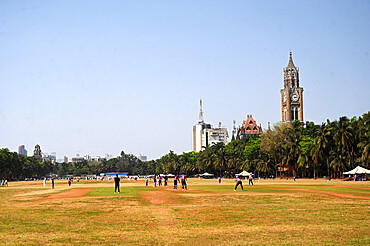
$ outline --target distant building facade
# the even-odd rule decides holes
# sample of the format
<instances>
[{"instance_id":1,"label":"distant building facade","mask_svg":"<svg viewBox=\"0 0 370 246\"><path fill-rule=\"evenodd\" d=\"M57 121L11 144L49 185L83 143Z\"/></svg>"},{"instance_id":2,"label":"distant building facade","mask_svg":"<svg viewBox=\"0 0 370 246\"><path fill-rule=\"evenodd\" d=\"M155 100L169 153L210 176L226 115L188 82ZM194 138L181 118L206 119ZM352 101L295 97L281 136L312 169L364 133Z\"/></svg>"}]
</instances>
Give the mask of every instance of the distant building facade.
<instances>
[{"instance_id":1,"label":"distant building facade","mask_svg":"<svg viewBox=\"0 0 370 246\"><path fill-rule=\"evenodd\" d=\"M262 132L262 127L257 125L256 121L253 119L252 115L247 115L247 119L244 121L242 125L239 129L238 133L241 138L245 137L247 135L260 135Z\"/></svg>"},{"instance_id":2,"label":"distant building facade","mask_svg":"<svg viewBox=\"0 0 370 246\"><path fill-rule=\"evenodd\" d=\"M64 156L64 163L68 163L68 157L66 156Z\"/></svg>"},{"instance_id":3,"label":"distant building facade","mask_svg":"<svg viewBox=\"0 0 370 246\"><path fill-rule=\"evenodd\" d=\"M74 164L85 161L85 158L83 157L72 157L72 164Z\"/></svg>"},{"instance_id":4,"label":"distant building facade","mask_svg":"<svg viewBox=\"0 0 370 246\"><path fill-rule=\"evenodd\" d=\"M18 148L18 154L21 155L27 156L27 150L26 150L24 145L20 145Z\"/></svg>"},{"instance_id":5,"label":"distant building facade","mask_svg":"<svg viewBox=\"0 0 370 246\"><path fill-rule=\"evenodd\" d=\"M146 162L147 160L147 156L139 155L138 158L140 160L143 162Z\"/></svg>"},{"instance_id":6,"label":"distant building facade","mask_svg":"<svg viewBox=\"0 0 370 246\"><path fill-rule=\"evenodd\" d=\"M200 108L199 119L197 124L193 126L193 142L192 150L196 152L198 152L204 149L204 148L220 142L227 143L228 132L226 127L222 127L220 122L218 127L216 128L212 127L212 125L204 122L203 117L202 104L202 100L200 100Z\"/></svg>"},{"instance_id":7,"label":"distant building facade","mask_svg":"<svg viewBox=\"0 0 370 246\"><path fill-rule=\"evenodd\" d=\"M232 140L236 139L238 140L243 139L248 135L258 135L262 134L262 125L258 126L252 115L247 115L246 120L244 120L242 125L238 128L236 129L235 125L235 121L234 120L233 133Z\"/></svg>"},{"instance_id":8,"label":"distant building facade","mask_svg":"<svg viewBox=\"0 0 370 246\"><path fill-rule=\"evenodd\" d=\"M43 161L42 154L42 152L39 144L36 144L34 151L34 155L32 155L36 158L35 159L41 162Z\"/></svg>"},{"instance_id":9,"label":"distant building facade","mask_svg":"<svg viewBox=\"0 0 370 246\"><path fill-rule=\"evenodd\" d=\"M55 162L56 164L56 156L50 155L47 153L43 153L42 160L44 162L49 161L54 164Z\"/></svg>"},{"instance_id":10,"label":"distant building facade","mask_svg":"<svg viewBox=\"0 0 370 246\"><path fill-rule=\"evenodd\" d=\"M284 88L280 90L281 94L282 116L282 122L290 122L298 120L303 122L303 88L299 86L299 69L295 67L292 58L292 52L290 52L290 56L288 66L284 70Z\"/></svg>"}]
</instances>

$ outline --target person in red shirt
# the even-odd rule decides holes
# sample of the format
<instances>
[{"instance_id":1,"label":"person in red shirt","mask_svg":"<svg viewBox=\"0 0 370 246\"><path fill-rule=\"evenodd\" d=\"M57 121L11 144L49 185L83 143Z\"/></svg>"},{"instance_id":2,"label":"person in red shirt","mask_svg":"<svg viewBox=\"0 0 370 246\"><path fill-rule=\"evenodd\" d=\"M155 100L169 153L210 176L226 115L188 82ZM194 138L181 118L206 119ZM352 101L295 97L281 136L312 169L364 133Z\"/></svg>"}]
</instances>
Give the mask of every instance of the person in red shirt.
<instances>
[{"instance_id":1,"label":"person in red shirt","mask_svg":"<svg viewBox=\"0 0 370 246\"><path fill-rule=\"evenodd\" d=\"M177 189L177 185L179 180L179 176L177 174L174 179L174 189L178 190Z\"/></svg>"},{"instance_id":2,"label":"person in red shirt","mask_svg":"<svg viewBox=\"0 0 370 246\"><path fill-rule=\"evenodd\" d=\"M186 189L187 190L186 176L187 175L183 174L182 173L181 178L182 189Z\"/></svg>"},{"instance_id":3,"label":"person in red shirt","mask_svg":"<svg viewBox=\"0 0 370 246\"><path fill-rule=\"evenodd\" d=\"M253 186L253 176L252 172L249 176L249 185L252 183Z\"/></svg>"}]
</instances>

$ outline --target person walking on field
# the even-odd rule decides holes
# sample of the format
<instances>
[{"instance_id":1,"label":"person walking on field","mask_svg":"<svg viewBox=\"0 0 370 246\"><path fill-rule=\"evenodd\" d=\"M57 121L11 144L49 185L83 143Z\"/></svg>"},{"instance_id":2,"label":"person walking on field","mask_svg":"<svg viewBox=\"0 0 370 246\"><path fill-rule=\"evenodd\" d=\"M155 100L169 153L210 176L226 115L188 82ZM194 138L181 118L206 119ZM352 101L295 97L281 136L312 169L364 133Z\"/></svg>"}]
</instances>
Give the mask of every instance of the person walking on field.
<instances>
[{"instance_id":1,"label":"person walking on field","mask_svg":"<svg viewBox=\"0 0 370 246\"><path fill-rule=\"evenodd\" d=\"M218 177L218 180L220 184L221 182L221 177L222 176Z\"/></svg>"},{"instance_id":2,"label":"person walking on field","mask_svg":"<svg viewBox=\"0 0 370 246\"><path fill-rule=\"evenodd\" d=\"M249 185L252 183L253 186L253 176L251 173L249 176Z\"/></svg>"},{"instance_id":3,"label":"person walking on field","mask_svg":"<svg viewBox=\"0 0 370 246\"><path fill-rule=\"evenodd\" d=\"M118 188L118 193L120 193L120 179L117 173L115 179L114 177L115 187L115 192L114 192L115 194Z\"/></svg>"},{"instance_id":4,"label":"person walking on field","mask_svg":"<svg viewBox=\"0 0 370 246\"><path fill-rule=\"evenodd\" d=\"M238 177L235 179L236 184L234 190L235 192L237 188L240 184L242 191L243 191L243 187L241 179Z\"/></svg>"},{"instance_id":5,"label":"person walking on field","mask_svg":"<svg viewBox=\"0 0 370 246\"><path fill-rule=\"evenodd\" d=\"M71 186L71 178L69 178L68 181L68 185Z\"/></svg>"},{"instance_id":6,"label":"person walking on field","mask_svg":"<svg viewBox=\"0 0 370 246\"><path fill-rule=\"evenodd\" d=\"M46 184L46 176L43 181L43 185L45 188Z\"/></svg>"},{"instance_id":7,"label":"person walking on field","mask_svg":"<svg viewBox=\"0 0 370 246\"><path fill-rule=\"evenodd\" d=\"M158 186L160 187L162 184L162 178L159 174L158 179Z\"/></svg>"},{"instance_id":8,"label":"person walking on field","mask_svg":"<svg viewBox=\"0 0 370 246\"><path fill-rule=\"evenodd\" d=\"M148 177L146 177L145 184L146 182L146 186L148 186Z\"/></svg>"},{"instance_id":9,"label":"person walking on field","mask_svg":"<svg viewBox=\"0 0 370 246\"><path fill-rule=\"evenodd\" d=\"M55 187L54 178L51 179L52 183L52 189L56 188Z\"/></svg>"},{"instance_id":10,"label":"person walking on field","mask_svg":"<svg viewBox=\"0 0 370 246\"><path fill-rule=\"evenodd\" d=\"M166 175L164 178L164 186L167 186L168 181L168 177Z\"/></svg>"}]
</instances>

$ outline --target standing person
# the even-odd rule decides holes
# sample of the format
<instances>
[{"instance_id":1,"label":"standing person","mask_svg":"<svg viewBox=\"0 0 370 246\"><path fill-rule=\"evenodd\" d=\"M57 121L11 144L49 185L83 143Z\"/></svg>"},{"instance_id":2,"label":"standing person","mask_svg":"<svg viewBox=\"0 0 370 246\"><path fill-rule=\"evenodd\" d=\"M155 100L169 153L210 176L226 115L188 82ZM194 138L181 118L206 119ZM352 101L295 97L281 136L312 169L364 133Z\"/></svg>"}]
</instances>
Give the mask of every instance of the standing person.
<instances>
[{"instance_id":1,"label":"standing person","mask_svg":"<svg viewBox=\"0 0 370 246\"><path fill-rule=\"evenodd\" d=\"M160 187L162 184L162 178L159 174L158 179L158 186Z\"/></svg>"},{"instance_id":2,"label":"standing person","mask_svg":"<svg viewBox=\"0 0 370 246\"><path fill-rule=\"evenodd\" d=\"M69 186L71 186L71 178L69 178L68 181Z\"/></svg>"},{"instance_id":3,"label":"standing person","mask_svg":"<svg viewBox=\"0 0 370 246\"><path fill-rule=\"evenodd\" d=\"M253 177L252 173L250 173L249 178L249 185L252 183L253 186Z\"/></svg>"},{"instance_id":4,"label":"standing person","mask_svg":"<svg viewBox=\"0 0 370 246\"><path fill-rule=\"evenodd\" d=\"M164 178L164 186L167 186L168 181L168 177L166 175Z\"/></svg>"},{"instance_id":5,"label":"standing person","mask_svg":"<svg viewBox=\"0 0 370 246\"><path fill-rule=\"evenodd\" d=\"M118 188L118 193L120 193L120 179L117 173L115 179L114 177L115 187L115 192L114 192L115 194Z\"/></svg>"},{"instance_id":6,"label":"standing person","mask_svg":"<svg viewBox=\"0 0 370 246\"><path fill-rule=\"evenodd\" d=\"M8 186L8 182L9 181L5 180L4 186Z\"/></svg>"},{"instance_id":7,"label":"standing person","mask_svg":"<svg viewBox=\"0 0 370 246\"><path fill-rule=\"evenodd\" d=\"M241 179L238 177L237 176L235 180L236 184L234 190L235 192L237 188L240 184L242 191L243 189L243 187Z\"/></svg>"},{"instance_id":8,"label":"standing person","mask_svg":"<svg viewBox=\"0 0 370 246\"><path fill-rule=\"evenodd\" d=\"M43 184L44 188L46 185L46 177L44 177Z\"/></svg>"},{"instance_id":9,"label":"standing person","mask_svg":"<svg viewBox=\"0 0 370 246\"><path fill-rule=\"evenodd\" d=\"M221 177L222 176L218 177L218 180L220 184L221 182Z\"/></svg>"},{"instance_id":10,"label":"standing person","mask_svg":"<svg viewBox=\"0 0 370 246\"><path fill-rule=\"evenodd\" d=\"M148 185L148 177L146 177L146 181L145 182L147 187Z\"/></svg>"},{"instance_id":11,"label":"standing person","mask_svg":"<svg viewBox=\"0 0 370 246\"><path fill-rule=\"evenodd\" d=\"M182 189L186 189L187 191L186 177L186 176L187 175L183 174L182 173L181 178Z\"/></svg>"},{"instance_id":12,"label":"standing person","mask_svg":"<svg viewBox=\"0 0 370 246\"><path fill-rule=\"evenodd\" d=\"M52 189L56 188L55 187L54 178L51 179L52 183Z\"/></svg>"},{"instance_id":13,"label":"standing person","mask_svg":"<svg viewBox=\"0 0 370 246\"><path fill-rule=\"evenodd\" d=\"M157 182L156 176L154 174L153 181L153 187L156 187L157 185L156 181Z\"/></svg>"},{"instance_id":14,"label":"standing person","mask_svg":"<svg viewBox=\"0 0 370 246\"><path fill-rule=\"evenodd\" d=\"M174 189L176 189L177 191L177 189L178 175L176 175L174 179Z\"/></svg>"}]
</instances>

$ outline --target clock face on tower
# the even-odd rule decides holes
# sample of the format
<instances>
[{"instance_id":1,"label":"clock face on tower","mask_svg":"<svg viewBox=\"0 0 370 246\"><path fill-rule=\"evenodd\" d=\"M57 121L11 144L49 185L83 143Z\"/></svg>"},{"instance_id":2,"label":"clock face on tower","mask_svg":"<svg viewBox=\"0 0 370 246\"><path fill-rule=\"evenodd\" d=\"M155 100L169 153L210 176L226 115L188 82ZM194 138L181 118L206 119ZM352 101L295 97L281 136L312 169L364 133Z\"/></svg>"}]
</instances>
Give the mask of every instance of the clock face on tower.
<instances>
[{"instance_id":1,"label":"clock face on tower","mask_svg":"<svg viewBox=\"0 0 370 246\"><path fill-rule=\"evenodd\" d=\"M293 94L291 98L293 101L297 101L299 97L298 96L297 94Z\"/></svg>"}]
</instances>

